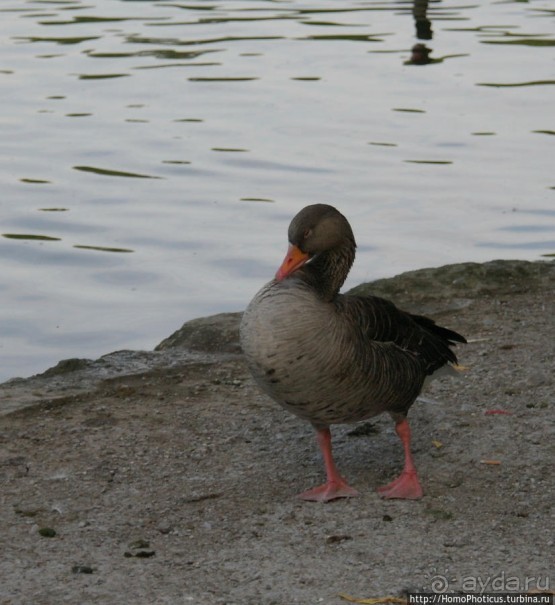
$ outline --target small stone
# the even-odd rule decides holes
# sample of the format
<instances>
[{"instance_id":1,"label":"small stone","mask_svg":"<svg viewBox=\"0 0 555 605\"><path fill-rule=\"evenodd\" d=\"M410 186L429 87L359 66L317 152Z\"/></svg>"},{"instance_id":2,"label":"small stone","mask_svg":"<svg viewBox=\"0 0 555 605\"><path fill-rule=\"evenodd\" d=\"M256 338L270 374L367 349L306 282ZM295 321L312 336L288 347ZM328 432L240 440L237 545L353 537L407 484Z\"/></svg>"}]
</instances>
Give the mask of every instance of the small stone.
<instances>
[{"instance_id":1,"label":"small stone","mask_svg":"<svg viewBox=\"0 0 555 605\"><path fill-rule=\"evenodd\" d=\"M437 509L429 508L424 511L435 519L435 520L444 521L453 519L454 515L449 511L442 509Z\"/></svg>"},{"instance_id":2,"label":"small stone","mask_svg":"<svg viewBox=\"0 0 555 605\"><path fill-rule=\"evenodd\" d=\"M158 528L157 528L159 532L165 535L170 533L172 530L172 525L168 522L164 521L160 523L159 522Z\"/></svg>"},{"instance_id":3,"label":"small stone","mask_svg":"<svg viewBox=\"0 0 555 605\"><path fill-rule=\"evenodd\" d=\"M125 551L123 555L127 558L135 557L136 558L149 558L155 555L155 551L149 549L150 545L148 541L142 539L138 539L130 543L129 546L132 551Z\"/></svg>"},{"instance_id":4,"label":"small stone","mask_svg":"<svg viewBox=\"0 0 555 605\"><path fill-rule=\"evenodd\" d=\"M334 535L330 535L326 537L326 542L332 544L333 544L345 541L352 540L352 536L344 534L338 534Z\"/></svg>"},{"instance_id":5,"label":"small stone","mask_svg":"<svg viewBox=\"0 0 555 605\"><path fill-rule=\"evenodd\" d=\"M51 538L56 536L56 532L53 528L47 527L43 527L38 529L38 533L42 536L44 537Z\"/></svg>"},{"instance_id":6,"label":"small stone","mask_svg":"<svg viewBox=\"0 0 555 605\"><path fill-rule=\"evenodd\" d=\"M94 572L93 568L87 565L74 565L72 568L72 573L79 574L91 574Z\"/></svg>"}]
</instances>

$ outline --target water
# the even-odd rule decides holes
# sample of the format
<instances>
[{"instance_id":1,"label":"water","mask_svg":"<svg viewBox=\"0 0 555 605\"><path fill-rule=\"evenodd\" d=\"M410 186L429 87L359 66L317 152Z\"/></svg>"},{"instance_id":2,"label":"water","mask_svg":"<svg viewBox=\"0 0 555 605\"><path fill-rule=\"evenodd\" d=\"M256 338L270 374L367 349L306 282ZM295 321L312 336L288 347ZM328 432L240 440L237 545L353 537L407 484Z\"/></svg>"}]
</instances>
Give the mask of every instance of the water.
<instances>
[{"instance_id":1,"label":"water","mask_svg":"<svg viewBox=\"0 0 555 605\"><path fill-rule=\"evenodd\" d=\"M121 348L151 348L191 317L242 309L262 283L271 277L286 251L286 228L291 217L306 203L325 202L338 206L352 222L360 249L348 285L426 266L501 258L537 259L555 251L555 11L552 1L461 3L430 3L311 0L176 1L62 0L3 0L0 9L1 58L0 63L0 210L0 379L33 374L67 357L94 357ZM406 64L417 41L433 49L429 65ZM414 14L424 11L432 26L431 40L420 16L418 40Z\"/></svg>"}]
</instances>

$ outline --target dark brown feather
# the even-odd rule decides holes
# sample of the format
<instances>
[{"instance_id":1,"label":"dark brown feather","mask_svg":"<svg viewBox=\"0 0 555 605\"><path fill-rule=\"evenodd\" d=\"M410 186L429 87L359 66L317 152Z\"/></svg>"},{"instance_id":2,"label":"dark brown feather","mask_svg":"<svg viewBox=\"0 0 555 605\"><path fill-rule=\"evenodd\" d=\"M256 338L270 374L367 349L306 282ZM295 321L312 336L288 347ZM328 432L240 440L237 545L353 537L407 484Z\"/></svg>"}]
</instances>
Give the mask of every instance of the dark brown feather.
<instances>
[{"instance_id":1,"label":"dark brown feather","mask_svg":"<svg viewBox=\"0 0 555 605\"><path fill-rule=\"evenodd\" d=\"M358 325L367 346L371 346L373 342L393 343L402 349L413 353L422 363L426 374L432 373L447 363L457 363L457 357L450 347L457 342L466 342L463 336L451 330L439 326L432 320L426 317L415 315L402 311L389 301L378 297L368 296L339 295L334 299L339 313L344 313L354 323Z\"/></svg>"}]
</instances>

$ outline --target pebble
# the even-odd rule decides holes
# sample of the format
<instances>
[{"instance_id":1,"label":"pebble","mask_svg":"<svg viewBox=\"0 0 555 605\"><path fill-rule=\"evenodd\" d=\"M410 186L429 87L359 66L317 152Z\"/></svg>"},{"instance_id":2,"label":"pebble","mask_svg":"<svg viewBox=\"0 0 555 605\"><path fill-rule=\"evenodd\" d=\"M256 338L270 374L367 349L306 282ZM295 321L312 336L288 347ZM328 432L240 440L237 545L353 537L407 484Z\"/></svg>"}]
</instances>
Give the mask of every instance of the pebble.
<instances>
[{"instance_id":1,"label":"pebble","mask_svg":"<svg viewBox=\"0 0 555 605\"><path fill-rule=\"evenodd\" d=\"M72 568L72 573L79 574L91 574L94 572L93 568L87 565L74 565Z\"/></svg>"},{"instance_id":2,"label":"pebble","mask_svg":"<svg viewBox=\"0 0 555 605\"><path fill-rule=\"evenodd\" d=\"M157 528L160 533L165 534L169 534L172 530L172 526L169 522L165 521L161 521L163 522L159 523Z\"/></svg>"}]
</instances>

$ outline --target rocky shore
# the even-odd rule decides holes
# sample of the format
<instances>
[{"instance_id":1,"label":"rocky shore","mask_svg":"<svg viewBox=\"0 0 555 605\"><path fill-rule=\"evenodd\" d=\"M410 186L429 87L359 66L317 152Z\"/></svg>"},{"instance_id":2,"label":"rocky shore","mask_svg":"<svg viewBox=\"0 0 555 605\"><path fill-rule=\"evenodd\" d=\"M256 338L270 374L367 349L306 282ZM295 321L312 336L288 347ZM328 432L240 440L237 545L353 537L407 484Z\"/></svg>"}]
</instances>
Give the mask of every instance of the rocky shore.
<instances>
[{"instance_id":1,"label":"rocky shore","mask_svg":"<svg viewBox=\"0 0 555 605\"><path fill-rule=\"evenodd\" d=\"M418 271L360 286L354 290L385 296L407 310L427 314L467 336L469 345L457 348L460 362L469 368L459 380L437 380L411 410L415 456L426 495L420 501L382 501L374 489L392 478L402 466L402 453L389 418L334 429L337 463L362 497L322 505L296 500L293 495L320 480L322 469L311 428L277 407L255 388L244 365L238 343L239 314L226 314L190 321L151 352L118 351L96 360L67 359L42 374L0 384L0 526L2 550L0 561L0 605L98 604L295 605L347 603L346 596L361 599L435 589L493 592L555 590L554 502L553 461L555 457L555 262L496 261L482 264L468 263Z\"/></svg>"}]
</instances>

